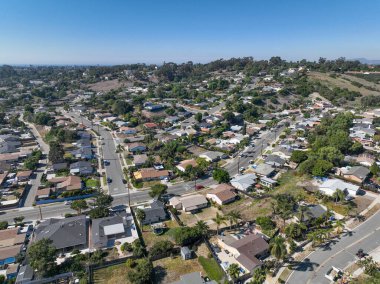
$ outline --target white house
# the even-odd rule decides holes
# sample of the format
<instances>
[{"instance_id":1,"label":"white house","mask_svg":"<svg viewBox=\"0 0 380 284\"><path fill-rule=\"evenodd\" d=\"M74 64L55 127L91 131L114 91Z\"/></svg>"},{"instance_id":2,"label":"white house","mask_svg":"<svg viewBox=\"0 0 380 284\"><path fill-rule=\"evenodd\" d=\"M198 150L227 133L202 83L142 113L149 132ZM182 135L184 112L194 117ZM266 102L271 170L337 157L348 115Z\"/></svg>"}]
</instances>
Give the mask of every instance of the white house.
<instances>
[{"instance_id":1,"label":"white house","mask_svg":"<svg viewBox=\"0 0 380 284\"><path fill-rule=\"evenodd\" d=\"M359 191L360 187L356 185L349 183L343 181L339 179L329 179L321 184L318 189L323 193L329 196L331 196L337 191L335 190L340 190L351 196L356 196Z\"/></svg>"},{"instance_id":2,"label":"white house","mask_svg":"<svg viewBox=\"0 0 380 284\"><path fill-rule=\"evenodd\" d=\"M225 184L220 184L214 189L208 192L206 196L207 198L220 205L221 205L233 202L236 198L237 194L235 193L235 189L231 185Z\"/></svg>"},{"instance_id":3,"label":"white house","mask_svg":"<svg viewBox=\"0 0 380 284\"><path fill-rule=\"evenodd\" d=\"M248 191L255 183L256 185L257 177L255 174L246 174L244 175L239 175L234 178L230 181L231 185L237 189L245 191Z\"/></svg>"}]
</instances>

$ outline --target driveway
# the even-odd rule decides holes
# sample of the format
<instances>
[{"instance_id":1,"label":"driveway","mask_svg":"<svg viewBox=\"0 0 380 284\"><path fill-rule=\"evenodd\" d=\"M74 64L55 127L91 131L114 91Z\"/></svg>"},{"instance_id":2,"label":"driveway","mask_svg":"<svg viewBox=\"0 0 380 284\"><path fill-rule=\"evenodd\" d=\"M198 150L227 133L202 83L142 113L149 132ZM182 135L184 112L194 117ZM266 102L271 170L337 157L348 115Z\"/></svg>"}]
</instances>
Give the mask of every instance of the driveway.
<instances>
[{"instance_id":1,"label":"driveway","mask_svg":"<svg viewBox=\"0 0 380 284\"><path fill-rule=\"evenodd\" d=\"M331 283L328 279L324 277L325 273L333 266L343 269L353 262L357 259L355 255L358 250L362 249L367 253L375 249L380 246L380 212L378 212L350 232L345 233L340 239L334 240L327 244L319 248L302 262L294 266L294 270L286 283L294 284L307 283L318 284Z\"/></svg>"}]
</instances>

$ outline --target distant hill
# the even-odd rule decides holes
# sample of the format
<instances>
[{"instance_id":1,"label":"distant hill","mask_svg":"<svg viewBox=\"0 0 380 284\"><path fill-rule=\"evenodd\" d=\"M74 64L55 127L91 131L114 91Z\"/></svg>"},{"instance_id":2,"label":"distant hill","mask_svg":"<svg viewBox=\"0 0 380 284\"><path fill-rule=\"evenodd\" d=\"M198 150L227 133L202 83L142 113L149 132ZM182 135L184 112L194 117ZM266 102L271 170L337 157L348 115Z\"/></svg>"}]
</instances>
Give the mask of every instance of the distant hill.
<instances>
[{"instance_id":1,"label":"distant hill","mask_svg":"<svg viewBox=\"0 0 380 284\"><path fill-rule=\"evenodd\" d=\"M364 58L357 58L354 60L357 60L361 62L363 64L378 65L380 65L380 60L372 60Z\"/></svg>"}]
</instances>

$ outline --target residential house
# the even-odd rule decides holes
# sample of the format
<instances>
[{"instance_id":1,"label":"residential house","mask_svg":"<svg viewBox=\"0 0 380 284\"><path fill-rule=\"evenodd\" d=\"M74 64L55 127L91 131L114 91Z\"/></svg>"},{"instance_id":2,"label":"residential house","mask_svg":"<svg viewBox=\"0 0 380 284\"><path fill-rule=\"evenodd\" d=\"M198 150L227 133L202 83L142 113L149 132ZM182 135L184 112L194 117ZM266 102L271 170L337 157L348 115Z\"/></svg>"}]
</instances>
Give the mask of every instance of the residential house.
<instances>
[{"instance_id":1,"label":"residential house","mask_svg":"<svg viewBox=\"0 0 380 284\"><path fill-rule=\"evenodd\" d=\"M79 216L71 217L61 219L53 218L41 222L35 229L33 235L32 242L38 241L42 239L49 239L58 251L64 252L68 252L77 249L86 249L88 246L88 223L84 214Z\"/></svg>"},{"instance_id":2,"label":"residential house","mask_svg":"<svg viewBox=\"0 0 380 284\"><path fill-rule=\"evenodd\" d=\"M67 177L63 177L62 179L58 178L59 182L56 186L56 190L61 192L64 191L73 191L82 189L83 185L81 178L78 176L73 176L71 175ZM55 180L55 179L51 180L48 180L51 182Z\"/></svg>"},{"instance_id":3,"label":"residential house","mask_svg":"<svg viewBox=\"0 0 380 284\"><path fill-rule=\"evenodd\" d=\"M170 176L169 171L165 170L157 170L154 168L142 168L142 169L133 173L135 179L138 180L142 181L159 180L169 179Z\"/></svg>"},{"instance_id":4,"label":"residential house","mask_svg":"<svg viewBox=\"0 0 380 284\"><path fill-rule=\"evenodd\" d=\"M51 189L49 188L45 188L41 189L38 189L36 192L35 199L38 200L48 199L49 198L51 193Z\"/></svg>"},{"instance_id":5,"label":"residential house","mask_svg":"<svg viewBox=\"0 0 380 284\"><path fill-rule=\"evenodd\" d=\"M337 191L335 190L340 190L344 192L346 195L355 196L359 193L359 191L360 187L356 185L349 183L343 181L339 179L328 179L319 186L319 190L326 195L331 196Z\"/></svg>"},{"instance_id":6,"label":"residential house","mask_svg":"<svg viewBox=\"0 0 380 284\"><path fill-rule=\"evenodd\" d=\"M144 144L137 142L133 143L128 143L127 145L127 149L128 151L133 153L140 152L144 152L146 150L146 146Z\"/></svg>"},{"instance_id":7,"label":"residential house","mask_svg":"<svg viewBox=\"0 0 380 284\"><path fill-rule=\"evenodd\" d=\"M131 243L135 240L139 238L136 226L133 217L128 207L127 212L122 212L112 216L96 219L92 219L91 230L91 248L100 249L113 248L116 242L123 243Z\"/></svg>"},{"instance_id":8,"label":"residential house","mask_svg":"<svg viewBox=\"0 0 380 284\"><path fill-rule=\"evenodd\" d=\"M285 165L286 161L282 158L280 156L274 155L268 155L265 160L265 163L269 165L271 165L275 167L283 167Z\"/></svg>"},{"instance_id":9,"label":"residential house","mask_svg":"<svg viewBox=\"0 0 380 284\"><path fill-rule=\"evenodd\" d=\"M76 145L79 148L91 148L91 139L89 138L83 138L79 140L72 144Z\"/></svg>"},{"instance_id":10,"label":"residential house","mask_svg":"<svg viewBox=\"0 0 380 284\"><path fill-rule=\"evenodd\" d=\"M239 175L233 178L230 182L232 186L239 190L245 191L249 191L254 185L257 181L257 176L254 174L247 174L243 175Z\"/></svg>"},{"instance_id":11,"label":"residential house","mask_svg":"<svg viewBox=\"0 0 380 284\"><path fill-rule=\"evenodd\" d=\"M120 127L119 130L120 132L125 134L128 135L133 135L137 133L137 130L134 128L128 127L122 126L124 127Z\"/></svg>"},{"instance_id":12,"label":"residential house","mask_svg":"<svg viewBox=\"0 0 380 284\"><path fill-rule=\"evenodd\" d=\"M93 158L94 156L91 148L86 147L82 148L84 147L71 151L71 153L75 158L80 159L85 159L89 160Z\"/></svg>"},{"instance_id":13,"label":"residential house","mask_svg":"<svg viewBox=\"0 0 380 284\"><path fill-rule=\"evenodd\" d=\"M158 128L158 125L155 123L148 122L148 123L143 124L143 125L145 128L153 130L154 129Z\"/></svg>"},{"instance_id":14,"label":"residential house","mask_svg":"<svg viewBox=\"0 0 380 284\"><path fill-rule=\"evenodd\" d=\"M148 156L146 154L143 154L139 155L134 155L133 158L133 162L134 166L139 167L143 166L148 160Z\"/></svg>"},{"instance_id":15,"label":"residential house","mask_svg":"<svg viewBox=\"0 0 380 284\"><path fill-rule=\"evenodd\" d=\"M145 214L145 218L141 221L142 225L149 225L167 220L168 220L168 216L164 203L158 200L154 200L150 205L149 207L146 207L141 210L143 210Z\"/></svg>"},{"instance_id":16,"label":"residential house","mask_svg":"<svg viewBox=\"0 0 380 284\"><path fill-rule=\"evenodd\" d=\"M18 227L14 228L0 230L0 266L11 264L16 262L16 257L22 249L25 242L26 237L26 233L21 233Z\"/></svg>"},{"instance_id":17,"label":"residential house","mask_svg":"<svg viewBox=\"0 0 380 284\"><path fill-rule=\"evenodd\" d=\"M263 177L268 177L272 176L275 171L275 168L272 166L268 164L263 163L258 165L252 170L258 175L256 176Z\"/></svg>"},{"instance_id":18,"label":"residential house","mask_svg":"<svg viewBox=\"0 0 380 284\"><path fill-rule=\"evenodd\" d=\"M220 205L224 205L225 204L230 203L236 200L237 194L235 193L235 189L233 186L226 184L219 184L217 187L210 191L208 191L206 197L216 203Z\"/></svg>"},{"instance_id":19,"label":"residential house","mask_svg":"<svg viewBox=\"0 0 380 284\"><path fill-rule=\"evenodd\" d=\"M265 187L272 189L277 183L277 181L270 178L264 176L260 178L259 183Z\"/></svg>"},{"instance_id":20,"label":"residential house","mask_svg":"<svg viewBox=\"0 0 380 284\"><path fill-rule=\"evenodd\" d=\"M323 216L327 211L325 207L320 205L321 204L309 204L311 205L307 205L307 209L303 215L301 221L301 216L300 214L296 214L295 217L299 222L310 222L311 220L319 218Z\"/></svg>"},{"instance_id":21,"label":"residential house","mask_svg":"<svg viewBox=\"0 0 380 284\"><path fill-rule=\"evenodd\" d=\"M16 178L18 182L25 182L29 181L30 178L33 172L34 171L29 170L27 171L18 171L16 175Z\"/></svg>"},{"instance_id":22,"label":"residential house","mask_svg":"<svg viewBox=\"0 0 380 284\"><path fill-rule=\"evenodd\" d=\"M72 163L70 166L70 174L74 175L78 174L79 175L90 175L94 172L94 168L92 166L91 162L87 161L77 161L79 162Z\"/></svg>"},{"instance_id":23,"label":"residential house","mask_svg":"<svg viewBox=\"0 0 380 284\"><path fill-rule=\"evenodd\" d=\"M200 159L201 158L207 159L205 160L209 162L214 162L220 160L224 155L224 153L216 151L207 151L199 155Z\"/></svg>"},{"instance_id":24,"label":"residential house","mask_svg":"<svg viewBox=\"0 0 380 284\"><path fill-rule=\"evenodd\" d=\"M178 196L173 197L169 200L169 204L175 208L179 210L183 210L184 212L193 213L199 210L208 206L208 202L206 198L202 195L198 194L193 194L195 195L191 195L182 197L176 197Z\"/></svg>"},{"instance_id":25,"label":"residential house","mask_svg":"<svg viewBox=\"0 0 380 284\"><path fill-rule=\"evenodd\" d=\"M255 234L250 234L238 239L232 235L222 236L218 236L218 244L222 249L230 252L233 256L237 263L239 263L246 273L252 273L254 270L262 265L262 259L266 257L269 253L269 246L262 236Z\"/></svg>"},{"instance_id":26,"label":"residential house","mask_svg":"<svg viewBox=\"0 0 380 284\"><path fill-rule=\"evenodd\" d=\"M371 171L367 168L362 166L353 166L355 167L351 167L341 168L338 173L346 179L359 183L363 183L367 178L370 172Z\"/></svg>"},{"instance_id":27,"label":"residential house","mask_svg":"<svg viewBox=\"0 0 380 284\"><path fill-rule=\"evenodd\" d=\"M175 167L182 172L185 172L187 167L189 166L196 167L197 165L197 163L195 159L190 159L182 161Z\"/></svg>"},{"instance_id":28,"label":"residential house","mask_svg":"<svg viewBox=\"0 0 380 284\"><path fill-rule=\"evenodd\" d=\"M370 167L375 161L376 163L376 158L374 156L367 153L363 153L365 154L359 154L355 161L364 166Z\"/></svg>"}]
</instances>

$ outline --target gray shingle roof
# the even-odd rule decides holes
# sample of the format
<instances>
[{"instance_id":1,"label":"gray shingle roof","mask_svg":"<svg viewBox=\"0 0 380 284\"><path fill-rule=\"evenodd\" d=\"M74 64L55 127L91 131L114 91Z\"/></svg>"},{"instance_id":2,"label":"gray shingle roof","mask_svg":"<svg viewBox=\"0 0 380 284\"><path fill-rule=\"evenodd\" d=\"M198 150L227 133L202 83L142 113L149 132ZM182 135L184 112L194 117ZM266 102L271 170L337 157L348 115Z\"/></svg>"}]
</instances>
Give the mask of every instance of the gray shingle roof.
<instances>
[{"instance_id":1,"label":"gray shingle roof","mask_svg":"<svg viewBox=\"0 0 380 284\"><path fill-rule=\"evenodd\" d=\"M35 230L34 235L35 233L34 240L37 241L46 238L52 240L54 246L58 249L68 248L80 245L87 245L87 233L88 229L85 215L78 216L61 219L52 218L42 222Z\"/></svg>"}]
</instances>

